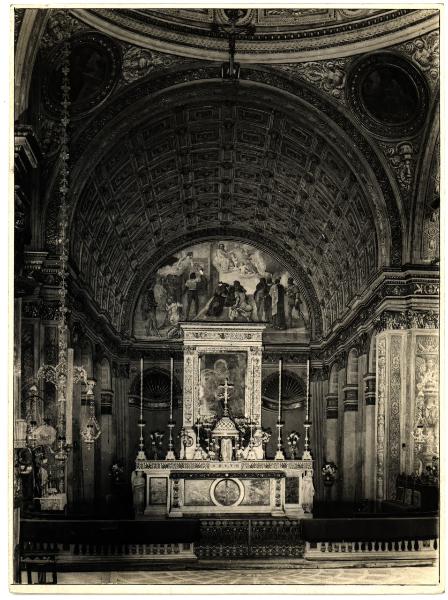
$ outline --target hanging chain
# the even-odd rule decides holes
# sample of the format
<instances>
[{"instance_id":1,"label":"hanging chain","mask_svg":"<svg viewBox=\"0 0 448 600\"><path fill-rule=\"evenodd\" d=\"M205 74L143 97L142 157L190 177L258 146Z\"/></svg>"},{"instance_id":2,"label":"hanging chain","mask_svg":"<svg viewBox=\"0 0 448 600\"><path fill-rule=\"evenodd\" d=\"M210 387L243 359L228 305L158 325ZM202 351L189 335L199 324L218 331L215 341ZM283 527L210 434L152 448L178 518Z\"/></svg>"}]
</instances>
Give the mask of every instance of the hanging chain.
<instances>
[{"instance_id":1,"label":"hanging chain","mask_svg":"<svg viewBox=\"0 0 448 600\"><path fill-rule=\"evenodd\" d=\"M67 350L68 346L67 321L67 288L68 266L68 201L69 179L69 136L70 114L70 41L65 41L62 50L61 117L61 145L59 183L60 204L59 217L59 267L58 271L59 283L58 354L57 393L58 405L58 429L60 438L65 437L65 420L67 377Z\"/></svg>"}]
</instances>

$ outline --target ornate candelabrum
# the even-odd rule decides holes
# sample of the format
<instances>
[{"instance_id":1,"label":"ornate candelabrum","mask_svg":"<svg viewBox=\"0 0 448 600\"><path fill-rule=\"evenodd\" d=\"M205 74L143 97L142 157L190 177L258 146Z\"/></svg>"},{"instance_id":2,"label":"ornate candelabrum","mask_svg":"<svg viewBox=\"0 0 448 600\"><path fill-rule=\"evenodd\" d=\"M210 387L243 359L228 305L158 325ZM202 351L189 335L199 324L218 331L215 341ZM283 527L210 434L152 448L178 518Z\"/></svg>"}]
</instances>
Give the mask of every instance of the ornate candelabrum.
<instances>
[{"instance_id":1,"label":"ornate candelabrum","mask_svg":"<svg viewBox=\"0 0 448 600\"><path fill-rule=\"evenodd\" d=\"M192 446L194 442L193 438L191 436L188 432L183 426L179 434L179 435L181 446L181 459L186 457L186 448Z\"/></svg>"},{"instance_id":2,"label":"ornate candelabrum","mask_svg":"<svg viewBox=\"0 0 448 600\"><path fill-rule=\"evenodd\" d=\"M275 460L284 460L285 458L282 447L282 432L283 424L281 420L281 410L282 388L282 359L279 359L279 369L278 408L278 416L276 425L277 431L277 450L275 456Z\"/></svg>"},{"instance_id":3,"label":"ornate candelabrum","mask_svg":"<svg viewBox=\"0 0 448 600\"><path fill-rule=\"evenodd\" d=\"M175 426L173 419L173 386L174 368L173 359L171 356L170 363L170 412L168 425L169 433L168 446L168 450L166 456L166 460L175 460L175 456L173 446L173 430Z\"/></svg>"},{"instance_id":4,"label":"ornate candelabrum","mask_svg":"<svg viewBox=\"0 0 448 600\"><path fill-rule=\"evenodd\" d=\"M195 451L193 457L196 460L200 460L204 459L204 452L201 446L200 439L202 424L202 420L199 416L195 423L196 431L196 446Z\"/></svg>"}]
</instances>

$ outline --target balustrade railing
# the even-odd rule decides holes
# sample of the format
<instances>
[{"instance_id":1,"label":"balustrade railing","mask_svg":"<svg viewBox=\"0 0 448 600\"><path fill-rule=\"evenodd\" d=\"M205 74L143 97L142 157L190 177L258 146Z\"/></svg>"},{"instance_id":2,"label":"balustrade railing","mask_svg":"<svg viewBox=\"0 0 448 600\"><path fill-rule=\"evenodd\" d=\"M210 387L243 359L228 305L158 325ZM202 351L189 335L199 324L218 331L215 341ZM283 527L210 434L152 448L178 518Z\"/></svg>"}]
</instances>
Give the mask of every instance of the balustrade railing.
<instances>
[{"instance_id":1,"label":"balustrade railing","mask_svg":"<svg viewBox=\"0 0 448 600\"><path fill-rule=\"evenodd\" d=\"M343 560L370 557L380 558L381 557L407 558L411 557L426 559L434 559L437 557L438 543L438 539L417 540L401 539L402 540L376 541L333 541L305 542L305 550L304 557L308 559L314 559L323 560L326 556L330 560L335 560L339 559Z\"/></svg>"}]
</instances>

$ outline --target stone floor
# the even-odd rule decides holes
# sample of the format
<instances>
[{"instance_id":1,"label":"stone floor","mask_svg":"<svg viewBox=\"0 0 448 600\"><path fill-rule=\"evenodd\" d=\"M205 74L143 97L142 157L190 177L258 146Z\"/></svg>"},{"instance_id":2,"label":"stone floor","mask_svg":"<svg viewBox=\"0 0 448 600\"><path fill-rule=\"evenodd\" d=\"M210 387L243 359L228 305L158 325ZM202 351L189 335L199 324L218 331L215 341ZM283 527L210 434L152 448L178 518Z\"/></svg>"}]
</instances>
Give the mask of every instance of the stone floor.
<instances>
[{"instance_id":1,"label":"stone floor","mask_svg":"<svg viewBox=\"0 0 448 600\"><path fill-rule=\"evenodd\" d=\"M439 580L439 572L436 566L420 566L418 567L362 567L354 568L342 567L328 568L266 569L260 570L254 569L199 570L128 572L119 572L101 573L97 572L77 574L73 573L59 573L58 578L58 584L74 585L82 583L83 585L108 584L139 585L292 585L437 585Z\"/></svg>"}]
</instances>

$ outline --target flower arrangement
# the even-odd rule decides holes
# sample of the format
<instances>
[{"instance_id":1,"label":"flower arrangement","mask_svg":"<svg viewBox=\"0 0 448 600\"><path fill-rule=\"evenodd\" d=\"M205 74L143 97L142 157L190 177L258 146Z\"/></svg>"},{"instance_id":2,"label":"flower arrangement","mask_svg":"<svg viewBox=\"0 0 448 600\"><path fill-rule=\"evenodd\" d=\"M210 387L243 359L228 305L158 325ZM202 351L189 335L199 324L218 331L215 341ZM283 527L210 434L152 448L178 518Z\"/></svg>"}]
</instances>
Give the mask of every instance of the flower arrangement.
<instances>
[{"instance_id":1,"label":"flower arrangement","mask_svg":"<svg viewBox=\"0 0 448 600\"><path fill-rule=\"evenodd\" d=\"M296 453L298 449L298 443L301 437L299 433L295 431L293 431L288 435L287 440L287 442L290 449L291 457L294 460L296 457Z\"/></svg>"},{"instance_id":2,"label":"flower arrangement","mask_svg":"<svg viewBox=\"0 0 448 600\"><path fill-rule=\"evenodd\" d=\"M113 463L109 471L109 477L111 477L113 483L121 483L123 478L124 473L124 469L117 463Z\"/></svg>"},{"instance_id":3,"label":"flower arrangement","mask_svg":"<svg viewBox=\"0 0 448 600\"><path fill-rule=\"evenodd\" d=\"M163 432L155 431L156 432L151 432L149 436L151 441L152 448L154 453L154 458L156 461L159 457L159 450L163 449L162 448L162 445L164 434Z\"/></svg>"},{"instance_id":4,"label":"flower arrangement","mask_svg":"<svg viewBox=\"0 0 448 600\"><path fill-rule=\"evenodd\" d=\"M322 474L325 486L332 486L335 480L338 469L334 462L325 462L322 468Z\"/></svg>"}]
</instances>

